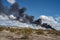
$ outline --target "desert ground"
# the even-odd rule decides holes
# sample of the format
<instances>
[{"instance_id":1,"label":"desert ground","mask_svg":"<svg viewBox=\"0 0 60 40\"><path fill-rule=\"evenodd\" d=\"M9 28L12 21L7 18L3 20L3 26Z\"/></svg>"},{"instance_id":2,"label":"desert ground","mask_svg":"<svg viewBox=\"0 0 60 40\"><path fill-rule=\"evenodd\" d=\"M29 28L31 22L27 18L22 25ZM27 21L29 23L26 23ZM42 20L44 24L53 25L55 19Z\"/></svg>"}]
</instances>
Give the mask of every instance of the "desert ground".
<instances>
[{"instance_id":1,"label":"desert ground","mask_svg":"<svg viewBox=\"0 0 60 40\"><path fill-rule=\"evenodd\" d=\"M60 40L60 31L56 32L58 31L54 31L50 30L48 33L48 30L42 31L44 30L33 30L29 28L27 30L26 28L24 29L12 28L7 28L9 29L5 28L0 28L0 40Z\"/></svg>"}]
</instances>

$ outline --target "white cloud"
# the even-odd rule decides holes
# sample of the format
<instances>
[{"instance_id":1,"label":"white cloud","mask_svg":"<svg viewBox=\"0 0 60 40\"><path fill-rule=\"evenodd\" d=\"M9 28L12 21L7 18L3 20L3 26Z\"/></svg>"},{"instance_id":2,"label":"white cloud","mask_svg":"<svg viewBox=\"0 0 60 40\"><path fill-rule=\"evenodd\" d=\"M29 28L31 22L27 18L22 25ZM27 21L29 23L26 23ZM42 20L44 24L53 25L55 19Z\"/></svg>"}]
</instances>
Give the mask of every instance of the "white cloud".
<instances>
[{"instance_id":1,"label":"white cloud","mask_svg":"<svg viewBox=\"0 0 60 40\"><path fill-rule=\"evenodd\" d=\"M56 19L51 16L40 15L42 16L38 17L42 19L42 23L46 23L49 24L54 28L58 29L59 30L58 28L60 28L60 23L59 23L55 20Z\"/></svg>"},{"instance_id":2,"label":"white cloud","mask_svg":"<svg viewBox=\"0 0 60 40\"><path fill-rule=\"evenodd\" d=\"M17 18L13 16L15 15L10 15L10 17L9 15L10 19L15 19Z\"/></svg>"},{"instance_id":3,"label":"white cloud","mask_svg":"<svg viewBox=\"0 0 60 40\"><path fill-rule=\"evenodd\" d=\"M58 17L55 19L59 22L60 21L60 17Z\"/></svg>"},{"instance_id":4,"label":"white cloud","mask_svg":"<svg viewBox=\"0 0 60 40\"><path fill-rule=\"evenodd\" d=\"M16 2L15 0L7 0L8 2L12 4Z\"/></svg>"}]
</instances>

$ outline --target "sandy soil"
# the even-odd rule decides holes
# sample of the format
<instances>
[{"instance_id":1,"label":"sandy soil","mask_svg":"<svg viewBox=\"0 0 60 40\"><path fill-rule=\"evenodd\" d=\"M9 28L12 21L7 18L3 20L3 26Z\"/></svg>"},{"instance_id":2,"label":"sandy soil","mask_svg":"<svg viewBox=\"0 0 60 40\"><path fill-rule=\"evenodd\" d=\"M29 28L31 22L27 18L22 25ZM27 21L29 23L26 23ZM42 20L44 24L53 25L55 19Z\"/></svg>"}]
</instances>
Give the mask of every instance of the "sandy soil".
<instances>
[{"instance_id":1,"label":"sandy soil","mask_svg":"<svg viewBox=\"0 0 60 40\"><path fill-rule=\"evenodd\" d=\"M23 34L25 35L22 34L18 35L14 33L7 31L4 31L0 32L0 40L60 40L60 36L50 35L38 35L33 33L30 35L25 34L27 35Z\"/></svg>"}]
</instances>

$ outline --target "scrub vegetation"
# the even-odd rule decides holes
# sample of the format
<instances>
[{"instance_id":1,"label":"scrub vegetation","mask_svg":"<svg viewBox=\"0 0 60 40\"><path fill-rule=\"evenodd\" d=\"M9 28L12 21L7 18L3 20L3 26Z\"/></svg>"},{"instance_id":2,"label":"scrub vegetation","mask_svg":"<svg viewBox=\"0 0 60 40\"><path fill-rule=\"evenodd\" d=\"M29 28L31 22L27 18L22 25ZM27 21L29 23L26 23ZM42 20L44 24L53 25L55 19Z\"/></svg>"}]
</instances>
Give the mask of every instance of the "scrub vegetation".
<instances>
[{"instance_id":1,"label":"scrub vegetation","mask_svg":"<svg viewBox=\"0 0 60 40\"><path fill-rule=\"evenodd\" d=\"M4 27L0 26L0 31L6 30L7 31L15 33L19 35L20 34L28 34L29 35L33 33L40 35L51 34L60 36L60 31L56 30L47 30L37 29L25 28L17 28L19 27L15 28L9 27Z\"/></svg>"}]
</instances>

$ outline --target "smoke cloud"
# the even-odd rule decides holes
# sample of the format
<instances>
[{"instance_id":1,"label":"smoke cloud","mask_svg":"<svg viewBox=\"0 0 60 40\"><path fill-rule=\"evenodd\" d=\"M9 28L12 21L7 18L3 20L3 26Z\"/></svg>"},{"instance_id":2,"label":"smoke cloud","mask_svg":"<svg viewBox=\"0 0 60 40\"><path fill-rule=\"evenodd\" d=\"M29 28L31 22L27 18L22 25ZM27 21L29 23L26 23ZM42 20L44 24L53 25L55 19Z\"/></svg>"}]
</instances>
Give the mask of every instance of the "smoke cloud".
<instances>
[{"instance_id":1,"label":"smoke cloud","mask_svg":"<svg viewBox=\"0 0 60 40\"><path fill-rule=\"evenodd\" d=\"M38 18L42 19L42 23L46 23L50 25L54 28L58 30L60 29L60 23L59 22L55 20L55 18L51 16L42 15Z\"/></svg>"}]
</instances>

